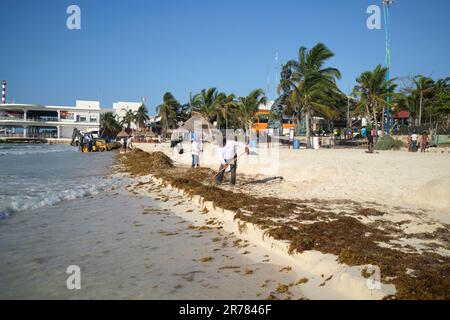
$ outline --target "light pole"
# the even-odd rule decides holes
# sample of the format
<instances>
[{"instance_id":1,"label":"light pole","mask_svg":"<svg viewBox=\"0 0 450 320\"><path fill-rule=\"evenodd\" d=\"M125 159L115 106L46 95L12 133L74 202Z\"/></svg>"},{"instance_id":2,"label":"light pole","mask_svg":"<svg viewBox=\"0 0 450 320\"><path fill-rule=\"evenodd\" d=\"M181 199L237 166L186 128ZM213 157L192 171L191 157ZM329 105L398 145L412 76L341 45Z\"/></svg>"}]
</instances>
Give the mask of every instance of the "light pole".
<instances>
[{"instance_id":1,"label":"light pole","mask_svg":"<svg viewBox=\"0 0 450 320\"><path fill-rule=\"evenodd\" d=\"M390 20L389 9L390 5L394 3L394 0L383 0L384 13L385 21L385 30L386 38L385 42L386 48L386 66L387 70L386 77L386 106L385 110L386 114L386 123L385 128L387 135L390 135L390 109L389 105L390 101L390 98L387 91L389 85L390 77L390 68L391 64L390 51Z\"/></svg>"},{"instance_id":2,"label":"light pole","mask_svg":"<svg viewBox=\"0 0 450 320\"><path fill-rule=\"evenodd\" d=\"M350 99L352 99L353 101L353 99L352 95L348 95L347 97L348 101L347 106L347 127L350 128L352 124L352 122L350 116Z\"/></svg>"}]
</instances>

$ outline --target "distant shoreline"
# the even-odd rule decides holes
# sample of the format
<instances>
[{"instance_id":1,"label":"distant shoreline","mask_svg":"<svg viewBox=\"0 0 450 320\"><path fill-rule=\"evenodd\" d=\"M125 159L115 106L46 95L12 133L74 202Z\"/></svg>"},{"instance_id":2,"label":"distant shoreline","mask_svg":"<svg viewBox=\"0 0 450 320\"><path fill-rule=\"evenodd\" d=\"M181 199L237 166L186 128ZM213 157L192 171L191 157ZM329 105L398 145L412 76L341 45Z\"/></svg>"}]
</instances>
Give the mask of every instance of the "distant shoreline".
<instances>
[{"instance_id":1,"label":"distant shoreline","mask_svg":"<svg viewBox=\"0 0 450 320\"><path fill-rule=\"evenodd\" d=\"M42 138L28 138L6 137L0 137L0 144L45 144L49 143L56 144L70 144L70 143L69 139L64 139Z\"/></svg>"}]
</instances>

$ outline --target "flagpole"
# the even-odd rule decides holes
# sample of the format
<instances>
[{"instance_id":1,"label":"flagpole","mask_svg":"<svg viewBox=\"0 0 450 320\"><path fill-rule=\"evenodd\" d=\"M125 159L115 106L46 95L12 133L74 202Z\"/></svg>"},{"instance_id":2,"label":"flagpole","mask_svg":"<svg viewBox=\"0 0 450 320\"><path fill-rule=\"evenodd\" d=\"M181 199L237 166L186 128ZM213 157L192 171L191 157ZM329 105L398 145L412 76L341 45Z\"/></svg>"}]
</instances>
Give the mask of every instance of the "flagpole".
<instances>
[{"instance_id":1,"label":"flagpole","mask_svg":"<svg viewBox=\"0 0 450 320\"><path fill-rule=\"evenodd\" d=\"M390 105L389 107L390 99L388 89L390 78L391 59L390 42L390 18L389 9L390 5L395 1L391 0L383 0L384 13L385 19L385 32L386 36L385 40L386 52L386 66L387 70L386 77L386 106L385 111L386 119L385 130L387 135L390 135Z\"/></svg>"}]
</instances>

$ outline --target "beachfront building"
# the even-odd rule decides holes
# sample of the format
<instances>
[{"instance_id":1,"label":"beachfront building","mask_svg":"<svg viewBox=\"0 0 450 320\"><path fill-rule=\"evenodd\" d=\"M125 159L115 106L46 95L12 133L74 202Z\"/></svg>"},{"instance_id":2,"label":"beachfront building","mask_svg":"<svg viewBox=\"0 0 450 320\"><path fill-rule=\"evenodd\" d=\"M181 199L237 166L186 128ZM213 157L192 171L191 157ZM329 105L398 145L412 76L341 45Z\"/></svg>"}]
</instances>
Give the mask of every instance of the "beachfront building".
<instances>
[{"instance_id":1,"label":"beachfront building","mask_svg":"<svg viewBox=\"0 0 450 320\"><path fill-rule=\"evenodd\" d=\"M130 111L135 112L142 106L142 102L114 102L113 105L113 113L118 121L120 123L123 119L127 112L127 111L132 110ZM137 130L136 124L132 123L131 124L131 129L135 130L136 128Z\"/></svg>"},{"instance_id":2,"label":"beachfront building","mask_svg":"<svg viewBox=\"0 0 450 320\"><path fill-rule=\"evenodd\" d=\"M98 131L100 127L100 105L99 101L76 101L75 106L56 106L25 104L0 104L0 137L17 138L40 138L71 139L74 127L82 131Z\"/></svg>"}]
</instances>

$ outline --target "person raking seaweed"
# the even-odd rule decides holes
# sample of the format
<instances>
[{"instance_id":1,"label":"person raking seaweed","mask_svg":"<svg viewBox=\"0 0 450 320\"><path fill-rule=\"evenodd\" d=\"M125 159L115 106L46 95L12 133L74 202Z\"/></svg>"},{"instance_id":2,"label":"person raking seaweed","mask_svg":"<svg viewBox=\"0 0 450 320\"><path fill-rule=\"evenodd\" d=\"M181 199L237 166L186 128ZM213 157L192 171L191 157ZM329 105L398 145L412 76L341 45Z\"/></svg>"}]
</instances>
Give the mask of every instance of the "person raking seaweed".
<instances>
[{"instance_id":1,"label":"person raking seaweed","mask_svg":"<svg viewBox=\"0 0 450 320\"><path fill-rule=\"evenodd\" d=\"M236 151L236 147L242 147L245 149L245 153L249 154L249 149L247 145L243 143L234 140L228 139L224 136L223 139L222 144L219 148L218 153L219 151L219 158L221 163L218 174L214 177L217 185L218 184L222 183L226 169L230 166L231 174L231 178L230 182L233 187L236 183L237 162L238 158Z\"/></svg>"}]
</instances>

